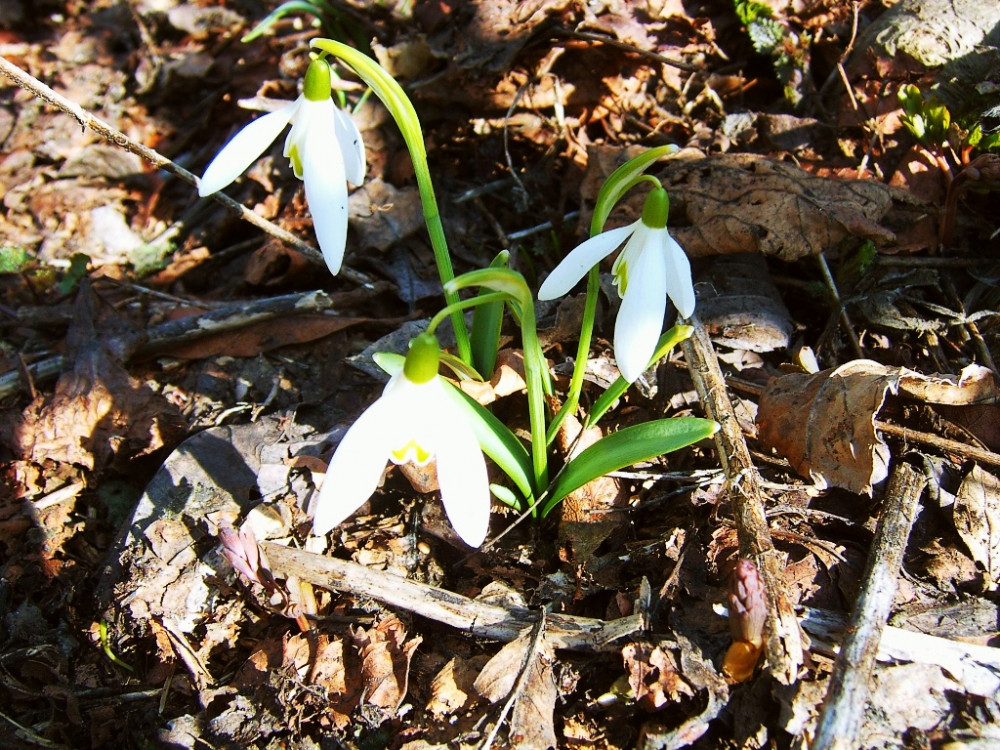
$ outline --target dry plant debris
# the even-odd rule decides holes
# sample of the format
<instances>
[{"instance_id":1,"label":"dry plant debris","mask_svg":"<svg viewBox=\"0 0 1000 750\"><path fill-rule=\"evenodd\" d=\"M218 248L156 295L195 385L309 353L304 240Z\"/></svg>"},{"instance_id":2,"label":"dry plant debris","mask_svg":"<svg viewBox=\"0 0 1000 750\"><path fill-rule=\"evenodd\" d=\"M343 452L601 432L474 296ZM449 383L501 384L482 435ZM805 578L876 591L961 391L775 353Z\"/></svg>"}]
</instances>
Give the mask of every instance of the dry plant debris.
<instances>
[{"instance_id":1,"label":"dry plant debris","mask_svg":"<svg viewBox=\"0 0 1000 750\"><path fill-rule=\"evenodd\" d=\"M286 18L248 46L238 39L278 3L243 0L3 0L0 16L0 745L13 748L222 747L826 748L995 747L1000 741L1000 486L998 156L968 141L975 125L987 136L997 128L1000 11L995 4L934 0L768 3L759 29L741 25L752 2L375 2L330 0L339 30L400 78L417 106L458 270L484 267L503 249L532 281L540 281L585 234L600 184L618 165L648 148L674 142L684 150L654 168L671 197L670 231L695 261L697 336L618 399L601 429L610 432L660 416L709 414L726 423L715 439L585 485L542 523L494 505L489 546L470 553L425 494L434 478L388 471L372 500L324 541L309 536L308 508L334 446L381 388L368 351L400 351L441 302L410 163L390 117L352 78L340 84L369 150L368 179L350 195L347 269L334 279L322 269L300 184L274 149L216 201L198 201L193 178L251 114L296 97L315 17ZM493 378L468 391L511 425L523 426L524 365L515 329L508 327ZM560 394L575 356L581 297L537 306L547 356ZM617 297L605 272L581 415L617 376L610 345ZM898 91L910 83L951 110L946 143L931 143L907 129ZM730 578L754 561L767 610L749 635L725 620ZM576 455L596 436L571 418L555 442L560 457ZM609 225L635 221L643 195L618 207Z\"/></svg>"}]
</instances>

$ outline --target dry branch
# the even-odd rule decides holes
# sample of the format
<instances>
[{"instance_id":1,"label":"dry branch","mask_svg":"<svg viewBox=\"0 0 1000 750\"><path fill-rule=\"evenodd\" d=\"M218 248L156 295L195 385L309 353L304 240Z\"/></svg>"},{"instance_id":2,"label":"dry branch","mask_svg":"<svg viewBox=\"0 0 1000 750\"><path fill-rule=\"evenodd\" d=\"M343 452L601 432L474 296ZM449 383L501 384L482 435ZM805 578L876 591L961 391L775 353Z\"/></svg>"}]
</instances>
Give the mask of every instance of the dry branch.
<instances>
[{"instance_id":1,"label":"dry branch","mask_svg":"<svg viewBox=\"0 0 1000 750\"><path fill-rule=\"evenodd\" d=\"M781 581L781 559L772 542L766 517L760 476L752 460L731 402L727 394L725 381L715 353L704 327L695 314L688 322L694 329L693 336L681 344L691 375L707 416L721 425L714 438L726 479L728 493L736 523L740 554L754 561L762 576L767 594L768 614L765 630L765 644L769 671L783 684L793 683L803 659L801 637L793 608L784 593Z\"/></svg>"},{"instance_id":2,"label":"dry branch","mask_svg":"<svg viewBox=\"0 0 1000 750\"><path fill-rule=\"evenodd\" d=\"M890 477L864 578L864 582L835 665L811 750L849 749L855 747L868 697L868 687L882 634L896 594L898 575L907 541L916 513L917 504L926 482L925 476L907 462L899 462Z\"/></svg>"},{"instance_id":3,"label":"dry branch","mask_svg":"<svg viewBox=\"0 0 1000 750\"><path fill-rule=\"evenodd\" d=\"M465 631L472 635L505 642L513 641L527 629L538 626L539 613L525 608L508 608L479 601L432 586L408 580L396 575L350 562L287 547L271 542L262 542L261 547L268 559L272 574L277 578L294 577L320 587L376 599L391 607L403 609L418 615ZM609 621L552 613L545 616L545 638L553 647L575 650L598 650L616 639L642 631L645 627L645 615L640 613Z\"/></svg>"}]
</instances>

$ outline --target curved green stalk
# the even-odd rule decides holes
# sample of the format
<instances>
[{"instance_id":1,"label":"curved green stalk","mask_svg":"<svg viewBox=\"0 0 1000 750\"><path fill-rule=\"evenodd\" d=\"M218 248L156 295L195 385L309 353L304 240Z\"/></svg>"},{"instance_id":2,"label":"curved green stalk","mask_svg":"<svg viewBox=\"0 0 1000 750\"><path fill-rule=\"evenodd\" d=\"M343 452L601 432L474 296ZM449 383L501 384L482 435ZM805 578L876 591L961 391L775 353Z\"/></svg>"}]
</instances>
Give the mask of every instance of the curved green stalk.
<instances>
[{"instance_id":1,"label":"curved green stalk","mask_svg":"<svg viewBox=\"0 0 1000 750\"><path fill-rule=\"evenodd\" d=\"M484 286L509 295L512 309L520 318L532 448L532 462L535 488L545 488L548 483L545 395L551 392L551 383L547 377L546 365L537 336L537 328L532 294L523 277L515 271L503 268L489 268L466 273L451 281L447 286L456 292L460 289L472 286Z\"/></svg>"},{"instance_id":2,"label":"curved green stalk","mask_svg":"<svg viewBox=\"0 0 1000 750\"><path fill-rule=\"evenodd\" d=\"M430 238L441 281L445 289L446 304L451 305L459 301L456 293L448 291L448 282L454 279L454 273L427 161L426 151L418 116L412 104L400 85L378 63L352 47L330 39L313 39L312 46L343 61L352 68L383 102L398 125L410 154L421 199L424 219ZM469 335L460 311L456 311L451 316L459 356L468 363L472 363Z\"/></svg>"},{"instance_id":3,"label":"curved green stalk","mask_svg":"<svg viewBox=\"0 0 1000 750\"><path fill-rule=\"evenodd\" d=\"M547 444L551 444L563 420L577 408L582 390L593 332L600 282L599 267L595 265L588 273L587 290L576 357L570 384L564 403L549 425L546 436Z\"/></svg>"}]
</instances>

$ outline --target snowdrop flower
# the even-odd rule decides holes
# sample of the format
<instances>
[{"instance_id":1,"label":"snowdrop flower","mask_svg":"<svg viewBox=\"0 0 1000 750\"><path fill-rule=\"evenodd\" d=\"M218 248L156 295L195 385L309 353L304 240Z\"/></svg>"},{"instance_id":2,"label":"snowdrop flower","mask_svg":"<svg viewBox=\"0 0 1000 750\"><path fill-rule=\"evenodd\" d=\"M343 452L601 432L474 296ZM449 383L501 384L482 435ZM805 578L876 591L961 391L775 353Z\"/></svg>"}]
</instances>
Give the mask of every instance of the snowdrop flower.
<instances>
[{"instance_id":1,"label":"snowdrop flower","mask_svg":"<svg viewBox=\"0 0 1000 750\"><path fill-rule=\"evenodd\" d=\"M290 122L291 128L285 142L283 154L289 158L296 177L304 181L306 198L312 214L318 242L331 273L337 274L341 267L346 244L347 222L347 181L357 185L363 181L366 167L364 147L360 132L347 113L336 107L331 97L331 70L326 60L316 59L310 65L306 74L302 94L294 101L253 121L234 136L209 165L200 181L199 196L207 196L227 186L248 168L270 145Z\"/></svg>"},{"instance_id":2,"label":"snowdrop flower","mask_svg":"<svg viewBox=\"0 0 1000 750\"><path fill-rule=\"evenodd\" d=\"M539 300L548 300L564 295L596 264L627 240L624 248L611 269L622 301L615 325L614 350L619 370L626 381L633 382L643 373L654 353L662 328L667 295L683 317L689 317L696 307L690 263L682 248L671 236L666 227L669 202L665 189L657 187L646 198L641 219L627 226L603 232L587 240L570 252L545 280L538 292Z\"/></svg>"},{"instance_id":3,"label":"snowdrop flower","mask_svg":"<svg viewBox=\"0 0 1000 750\"><path fill-rule=\"evenodd\" d=\"M423 466L435 457L442 500L448 517L459 536L470 546L479 547L487 535L490 511L490 498L485 460L477 439L465 416L450 400L445 390L449 386L438 376L439 344L433 334L424 333L413 340L402 371L390 379L381 397L364 412L345 434L330 462L315 509L313 534L323 535L347 518L373 494L388 460L398 465L410 462Z\"/></svg>"}]
</instances>

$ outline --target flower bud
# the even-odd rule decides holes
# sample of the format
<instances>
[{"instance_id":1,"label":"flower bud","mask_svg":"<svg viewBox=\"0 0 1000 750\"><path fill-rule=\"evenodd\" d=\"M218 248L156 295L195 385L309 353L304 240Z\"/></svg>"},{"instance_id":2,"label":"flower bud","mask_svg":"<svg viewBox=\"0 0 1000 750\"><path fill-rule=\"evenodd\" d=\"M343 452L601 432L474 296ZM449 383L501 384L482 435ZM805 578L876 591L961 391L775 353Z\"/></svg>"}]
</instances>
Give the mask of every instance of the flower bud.
<instances>
[{"instance_id":1,"label":"flower bud","mask_svg":"<svg viewBox=\"0 0 1000 750\"><path fill-rule=\"evenodd\" d=\"M734 640L748 642L759 646L763 640L762 636L767 610L764 588L759 572L753 562L742 557L737 563L731 578L728 596L728 605L730 629Z\"/></svg>"}]
</instances>

